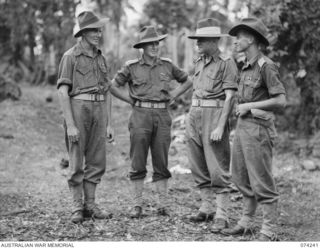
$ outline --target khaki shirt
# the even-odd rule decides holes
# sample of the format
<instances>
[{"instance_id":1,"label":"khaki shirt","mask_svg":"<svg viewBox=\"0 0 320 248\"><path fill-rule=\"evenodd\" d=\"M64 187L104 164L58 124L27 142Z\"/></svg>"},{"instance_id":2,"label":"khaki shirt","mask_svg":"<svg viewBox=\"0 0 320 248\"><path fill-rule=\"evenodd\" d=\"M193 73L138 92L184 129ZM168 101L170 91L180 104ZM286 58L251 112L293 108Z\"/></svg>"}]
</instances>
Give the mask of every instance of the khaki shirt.
<instances>
[{"instance_id":1,"label":"khaki shirt","mask_svg":"<svg viewBox=\"0 0 320 248\"><path fill-rule=\"evenodd\" d=\"M114 78L114 83L118 86L124 86L127 82L129 86L129 93L132 98L137 100L144 101L156 101L158 102L163 101L165 102L170 100L169 93L171 89L172 84L171 80L175 80L181 83L185 82L187 80L188 74L181 69L174 65L170 59L164 58L157 58L156 62L152 65L146 63L143 58L127 61L126 63L117 73Z\"/></svg>"},{"instance_id":2,"label":"khaki shirt","mask_svg":"<svg viewBox=\"0 0 320 248\"><path fill-rule=\"evenodd\" d=\"M238 93L239 97L239 103L252 102L266 100L273 96L280 94L285 94L285 89L281 81L278 69L274 62L267 57L261 54L257 55L257 56L246 62L242 68L240 75L239 89Z\"/></svg>"},{"instance_id":3,"label":"khaki shirt","mask_svg":"<svg viewBox=\"0 0 320 248\"><path fill-rule=\"evenodd\" d=\"M225 95L224 90L228 89L237 90L238 87L237 82L238 74L238 70L234 60L221 54L207 58L205 56L201 56L196 62L195 71L193 78L193 98L200 99L220 99L225 100Z\"/></svg>"},{"instance_id":4,"label":"khaki shirt","mask_svg":"<svg viewBox=\"0 0 320 248\"><path fill-rule=\"evenodd\" d=\"M93 57L89 55L87 51L83 47L80 40L80 42L64 53L59 66L57 86L58 89L62 85L69 85L69 95L74 96L83 93L96 93L103 94L109 89L110 85L110 80L108 80L108 73L105 59L100 50L96 49Z\"/></svg>"}]
</instances>

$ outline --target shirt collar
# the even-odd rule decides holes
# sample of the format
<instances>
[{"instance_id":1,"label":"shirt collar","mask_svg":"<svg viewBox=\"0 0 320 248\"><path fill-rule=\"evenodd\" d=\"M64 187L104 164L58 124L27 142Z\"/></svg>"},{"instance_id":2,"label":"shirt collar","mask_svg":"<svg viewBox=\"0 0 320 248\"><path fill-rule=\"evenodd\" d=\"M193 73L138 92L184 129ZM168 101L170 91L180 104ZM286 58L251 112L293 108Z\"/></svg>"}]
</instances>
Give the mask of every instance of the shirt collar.
<instances>
[{"instance_id":1,"label":"shirt collar","mask_svg":"<svg viewBox=\"0 0 320 248\"><path fill-rule=\"evenodd\" d=\"M219 60L220 56L220 52L218 52L214 54L209 56L202 55L201 58L204 62L205 66L206 65L212 62L213 60L213 62L217 62Z\"/></svg>"},{"instance_id":2,"label":"shirt collar","mask_svg":"<svg viewBox=\"0 0 320 248\"><path fill-rule=\"evenodd\" d=\"M257 55L253 57L249 60L246 60L243 66L243 69L250 68L248 67L253 67L260 57L262 56L261 53L258 53Z\"/></svg>"},{"instance_id":3,"label":"shirt collar","mask_svg":"<svg viewBox=\"0 0 320 248\"><path fill-rule=\"evenodd\" d=\"M147 65L151 65L147 63L144 58L143 55L142 55L139 60L139 62L141 65L146 64ZM157 57L155 63L152 65L156 65L161 64L163 63L159 57Z\"/></svg>"},{"instance_id":4,"label":"shirt collar","mask_svg":"<svg viewBox=\"0 0 320 248\"><path fill-rule=\"evenodd\" d=\"M87 50L85 49L84 48L81 41L79 41L76 46L75 49L75 56L78 56L82 54L88 56L88 57L92 57L91 54L90 56ZM101 50L100 49L95 47L94 50L94 56L92 56L95 57L100 54L101 54Z\"/></svg>"}]
</instances>

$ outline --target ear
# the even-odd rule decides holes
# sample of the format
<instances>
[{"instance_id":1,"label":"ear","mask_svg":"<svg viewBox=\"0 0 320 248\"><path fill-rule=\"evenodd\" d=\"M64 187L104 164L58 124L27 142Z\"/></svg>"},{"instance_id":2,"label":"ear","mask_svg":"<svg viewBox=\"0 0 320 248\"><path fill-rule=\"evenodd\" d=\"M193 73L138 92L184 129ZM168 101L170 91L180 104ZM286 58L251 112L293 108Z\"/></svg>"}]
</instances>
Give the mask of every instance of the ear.
<instances>
[{"instance_id":1,"label":"ear","mask_svg":"<svg viewBox=\"0 0 320 248\"><path fill-rule=\"evenodd\" d=\"M250 34L249 33L247 37L248 39L248 43L251 44L255 43L255 41L256 41L254 36Z\"/></svg>"}]
</instances>

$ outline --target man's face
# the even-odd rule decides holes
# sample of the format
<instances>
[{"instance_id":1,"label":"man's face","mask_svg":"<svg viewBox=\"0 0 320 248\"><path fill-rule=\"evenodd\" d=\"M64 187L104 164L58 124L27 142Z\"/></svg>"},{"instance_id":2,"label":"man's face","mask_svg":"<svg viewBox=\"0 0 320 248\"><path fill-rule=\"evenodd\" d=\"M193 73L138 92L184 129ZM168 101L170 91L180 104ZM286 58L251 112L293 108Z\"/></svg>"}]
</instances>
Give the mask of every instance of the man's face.
<instances>
[{"instance_id":1,"label":"man's face","mask_svg":"<svg viewBox=\"0 0 320 248\"><path fill-rule=\"evenodd\" d=\"M158 56L159 50L159 42L157 41L153 42L143 44L142 48L144 51L144 55L148 56L149 57L154 58Z\"/></svg>"},{"instance_id":2,"label":"man's face","mask_svg":"<svg viewBox=\"0 0 320 248\"><path fill-rule=\"evenodd\" d=\"M197 39L198 53L201 54L211 54L213 52L217 51L218 47L218 44L219 38L199 38Z\"/></svg>"},{"instance_id":3,"label":"man's face","mask_svg":"<svg viewBox=\"0 0 320 248\"><path fill-rule=\"evenodd\" d=\"M237 34L237 38L235 42L235 48L236 52L243 52L247 50L252 43L254 39L252 35L247 32L243 31L240 30Z\"/></svg>"},{"instance_id":4,"label":"man's face","mask_svg":"<svg viewBox=\"0 0 320 248\"><path fill-rule=\"evenodd\" d=\"M98 46L101 38L102 36L102 29L100 28L94 28L92 29L88 29L84 30L82 35L83 39L85 39L89 45L96 46Z\"/></svg>"}]
</instances>

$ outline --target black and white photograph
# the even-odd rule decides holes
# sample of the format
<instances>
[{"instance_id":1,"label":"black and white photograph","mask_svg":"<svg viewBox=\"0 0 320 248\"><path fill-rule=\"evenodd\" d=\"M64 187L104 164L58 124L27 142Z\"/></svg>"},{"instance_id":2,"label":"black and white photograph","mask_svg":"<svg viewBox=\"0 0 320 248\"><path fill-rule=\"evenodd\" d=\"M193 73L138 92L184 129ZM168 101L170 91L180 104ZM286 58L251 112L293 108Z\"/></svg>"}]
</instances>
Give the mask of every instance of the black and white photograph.
<instances>
[{"instance_id":1,"label":"black and white photograph","mask_svg":"<svg viewBox=\"0 0 320 248\"><path fill-rule=\"evenodd\" d=\"M40 0L0 0L0 247L144 247L183 246L213 247L282 247L319 248L320 242L320 0Z\"/></svg>"}]
</instances>

